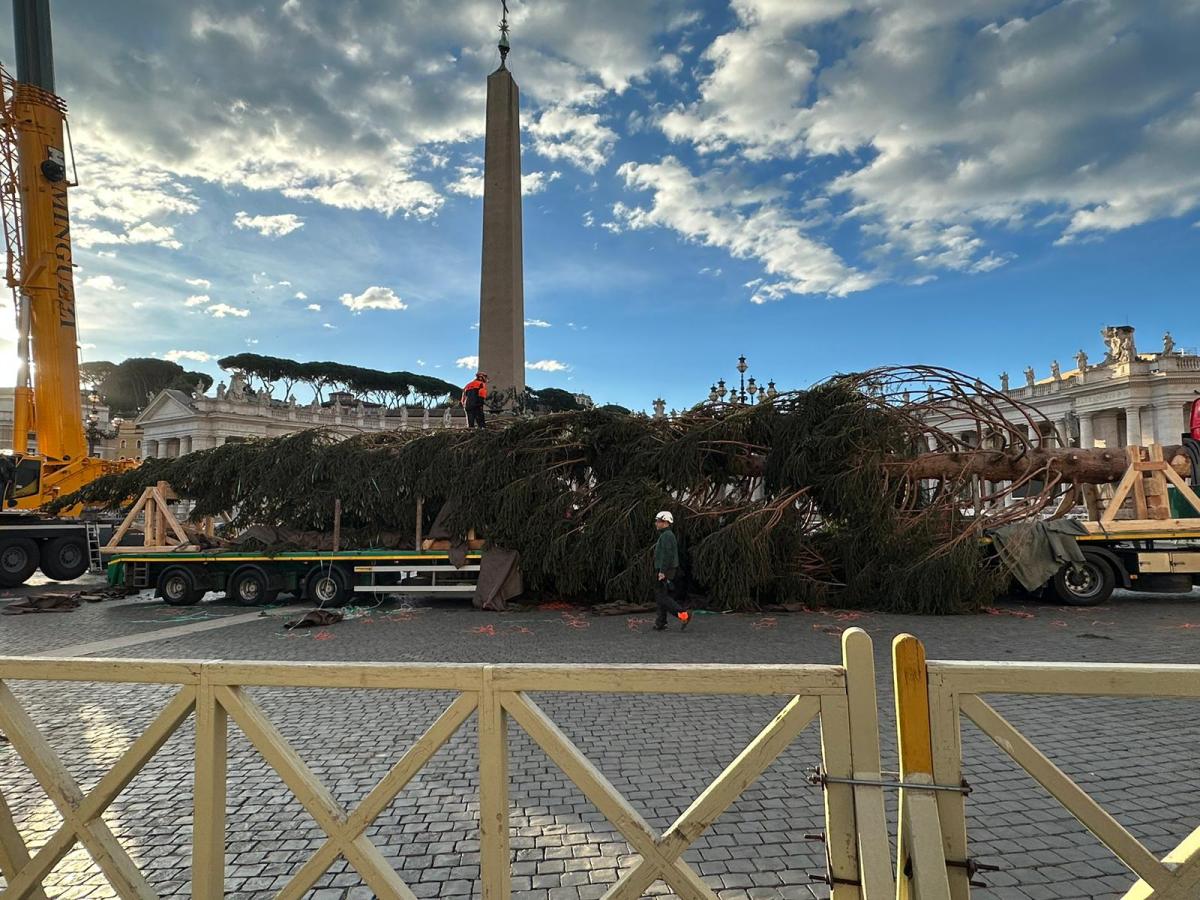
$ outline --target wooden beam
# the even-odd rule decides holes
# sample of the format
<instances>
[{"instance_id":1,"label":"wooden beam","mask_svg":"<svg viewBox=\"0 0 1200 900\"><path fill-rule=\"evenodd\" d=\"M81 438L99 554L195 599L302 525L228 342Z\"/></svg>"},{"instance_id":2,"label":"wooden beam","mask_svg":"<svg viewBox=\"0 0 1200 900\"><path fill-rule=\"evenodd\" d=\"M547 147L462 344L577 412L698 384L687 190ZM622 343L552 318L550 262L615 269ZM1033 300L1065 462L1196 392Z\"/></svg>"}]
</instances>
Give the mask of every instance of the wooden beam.
<instances>
[{"instance_id":1,"label":"wooden beam","mask_svg":"<svg viewBox=\"0 0 1200 900\"><path fill-rule=\"evenodd\" d=\"M789 666L706 664L682 665L508 665L495 667L493 678L497 688L506 692L547 691L585 691L589 693L632 693L728 695L815 695L844 693L844 674L840 666L819 665Z\"/></svg>"},{"instance_id":2,"label":"wooden beam","mask_svg":"<svg viewBox=\"0 0 1200 900\"><path fill-rule=\"evenodd\" d=\"M226 808L227 802L227 757L228 717L226 709L219 703L206 669L202 669L200 685L196 696L195 766L193 808L192 895L197 900L221 900L224 896Z\"/></svg>"},{"instance_id":3,"label":"wooden beam","mask_svg":"<svg viewBox=\"0 0 1200 900\"><path fill-rule=\"evenodd\" d=\"M873 644L868 632L853 626L842 634L842 656L846 679L853 778L875 782L882 780L880 756L879 711L876 684ZM853 792L860 875L864 897L894 897L895 891L883 787L879 785L854 785ZM823 741L827 720L823 712L822 719ZM827 827L832 828L834 823L829 821Z\"/></svg>"},{"instance_id":4,"label":"wooden beam","mask_svg":"<svg viewBox=\"0 0 1200 900\"><path fill-rule=\"evenodd\" d=\"M963 695L960 700L961 709L987 736L1051 794L1069 812L1103 843L1128 867L1157 890L1168 887L1172 880L1172 874L1160 861L1068 776L1048 759L1022 734L979 697L972 695Z\"/></svg>"},{"instance_id":5,"label":"wooden beam","mask_svg":"<svg viewBox=\"0 0 1200 900\"><path fill-rule=\"evenodd\" d=\"M574 745L550 718L529 698L523 694L503 693L501 702L526 732L624 837L631 847L653 866L683 900L715 900L716 896L693 869L681 860L667 861L659 851L656 838L648 824L608 780ZM638 900L640 895L624 889L618 891L615 887L603 896L608 900Z\"/></svg>"},{"instance_id":6,"label":"wooden beam","mask_svg":"<svg viewBox=\"0 0 1200 900\"><path fill-rule=\"evenodd\" d=\"M480 795L481 886L483 900L508 900L511 892L511 872L509 830L509 775L507 739L508 717L493 681L493 667L484 667L479 697L478 736Z\"/></svg>"},{"instance_id":7,"label":"wooden beam","mask_svg":"<svg viewBox=\"0 0 1200 900\"><path fill-rule=\"evenodd\" d=\"M962 780L962 752L960 718L958 695L927 662L931 742L934 753L934 782L943 785L959 784ZM965 798L963 794L949 791L938 791L935 798L942 835L944 856L947 861L960 862L968 859L968 842L966 821ZM970 879L965 866L952 865L947 868L948 884L952 900L970 900Z\"/></svg>"},{"instance_id":8,"label":"wooden beam","mask_svg":"<svg viewBox=\"0 0 1200 900\"><path fill-rule=\"evenodd\" d=\"M926 659L923 644L913 635L901 634L893 640L893 676L897 730L900 781L918 780L917 775L932 779L933 761ZM913 860L909 829L901 826L897 839L897 900L922 900L912 877L904 874ZM909 791L901 789L899 802L901 810L907 809Z\"/></svg>"},{"instance_id":9,"label":"wooden beam","mask_svg":"<svg viewBox=\"0 0 1200 900\"><path fill-rule=\"evenodd\" d=\"M142 493L138 500L117 529L106 545L105 550L113 550L119 547L120 541L134 524L138 516L142 511L151 495L151 491L148 487Z\"/></svg>"},{"instance_id":10,"label":"wooden beam","mask_svg":"<svg viewBox=\"0 0 1200 900\"><path fill-rule=\"evenodd\" d=\"M1142 476L1135 467L1130 466L1125 472L1106 508L1100 518L1100 523L1107 524L1113 522L1122 506L1136 482L1140 481Z\"/></svg>"},{"instance_id":11,"label":"wooden beam","mask_svg":"<svg viewBox=\"0 0 1200 900\"><path fill-rule=\"evenodd\" d=\"M1133 490L1135 514L1135 518L1142 519L1149 518L1149 514L1145 486L1145 477L1139 464L1142 460L1142 448L1138 446L1128 446L1127 451L1131 468L1136 474L1133 484Z\"/></svg>"},{"instance_id":12,"label":"wooden beam","mask_svg":"<svg viewBox=\"0 0 1200 900\"><path fill-rule=\"evenodd\" d=\"M122 755L89 793L79 803L75 813L77 822L88 823L99 818L113 801L152 758L191 713L194 704L195 687L184 685L139 737ZM65 821L42 846L28 867L9 877L8 890L16 897L24 897L35 885L39 885L80 838L74 823Z\"/></svg>"},{"instance_id":13,"label":"wooden beam","mask_svg":"<svg viewBox=\"0 0 1200 900\"><path fill-rule=\"evenodd\" d=\"M325 833L339 842L341 853L381 900L415 900L415 897L371 840L365 834L343 842L345 813L329 791L311 771L288 742L278 731L254 700L235 687L221 685L214 688L218 701L229 713L242 731Z\"/></svg>"},{"instance_id":14,"label":"wooden beam","mask_svg":"<svg viewBox=\"0 0 1200 900\"><path fill-rule=\"evenodd\" d=\"M901 833L904 843L910 848L912 868L912 896L918 900L951 900L946 859L944 852L937 804L932 792L906 788L901 791ZM912 781L932 783L932 776L914 772L909 777Z\"/></svg>"},{"instance_id":15,"label":"wooden beam","mask_svg":"<svg viewBox=\"0 0 1200 900\"><path fill-rule=\"evenodd\" d=\"M31 864L28 849L16 826L9 808L0 789L0 873L7 881L7 892L13 894L14 900L48 900L40 884L23 892L13 889L13 882L19 872L23 871Z\"/></svg>"},{"instance_id":16,"label":"wooden beam","mask_svg":"<svg viewBox=\"0 0 1200 900\"><path fill-rule=\"evenodd\" d=\"M350 815L337 838L329 837L276 896L276 900L300 900L340 854L341 843L359 837L392 802L399 793L433 756L456 732L478 706L478 694L465 693L458 696L455 700L393 766L380 782L374 787Z\"/></svg>"},{"instance_id":17,"label":"wooden beam","mask_svg":"<svg viewBox=\"0 0 1200 900\"><path fill-rule=\"evenodd\" d=\"M1160 664L1136 664L984 662L932 661L927 664L930 678L939 677L947 689L960 694L999 694L1066 695L1115 697L1153 697L1165 699L1200 699L1200 665Z\"/></svg>"},{"instance_id":18,"label":"wooden beam","mask_svg":"<svg viewBox=\"0 0 1200 900\"><path fill-rule=\"evenodd\" d=\"M84 798L78 784L7 686L0 682L0 727L59 813L77 835L110 884L122 900L149 900L158 896L145 879L102 818L87 822L79 818L77 811Z\"/></svg>"}]
</instances>

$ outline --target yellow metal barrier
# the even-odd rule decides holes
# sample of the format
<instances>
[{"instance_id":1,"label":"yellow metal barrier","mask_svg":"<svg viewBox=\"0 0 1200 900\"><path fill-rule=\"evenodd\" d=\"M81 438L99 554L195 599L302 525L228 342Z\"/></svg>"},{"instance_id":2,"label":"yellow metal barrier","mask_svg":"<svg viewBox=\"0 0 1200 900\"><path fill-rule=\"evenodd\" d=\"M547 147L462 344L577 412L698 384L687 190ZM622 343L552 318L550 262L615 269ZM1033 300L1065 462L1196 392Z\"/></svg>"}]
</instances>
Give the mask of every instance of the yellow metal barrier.
<instances>
[{"instance_id":1,"label":"yellow metal barrier","mask_svg":"<svg viewBox=\"0 0 1200 900\"><path fill-rule=\"evenodd\" d=\"M864 631L852 628L843 637L843 666L775 666L727 665L660 666L408 665L358 663L195 662L0 658L0 727L63 819L63 826L31 857L0 794L0 868L8 883L0 898L42 897L41 882L77 842L83 845L120 898L152 898L155 892L101 816L188 716L196 715L192 896L204 900L222 898L225 867L226 758L229 721L234 722L321 828L326 839L276 897L302 897L338 856L344 857L380 899L409 900L414 896L366 832L410 781L473 714L477 716L482 894L486 900L508 900L510 880L507 720L512 717L607 818L642 858L605 895L616 900L639 897L659 879L683 899L716 897L681 854L751 785L812 721L820 721L825 783L828 866L833 900L884 900L894 892L879 775L879 745L871 641ZM658 835L528 694L532 692L562 692L727 695L776 695L788 698L785 706L663 834ZM458 696L353 810L343 809L244 688L260 686L454 691ZM6 684L14 680L174 684L180 689L91 791L84 793Z\"/></svg>"},{"instance_id":2,"label":"yellow metal barrier","mask_svg":"<svg viewBox=\"0 0 1200 900\"><path fill-rule=\"evenodd\" d=\"M966 716L1123 862L1139 879L1124 896L1128 900L1193 900L1200 895L1200 827L1164 858L1160 860L1016 728L982 699L982 695L1007 694L1176 699L1200 699L1200 666L1162 665L924 661L924 652L916 638L896 639L897 710L904 724L899 729L901 759L931 761L933 782L952 788L962 780L961 714ZM937 790L934 812L902 807L902 833L936 821L941 832L941 856L912 857L913 878L948 879L951 900L969 900L970 875L964 794L952 790ZM900 700L901 668L913 682ZM928 682L923 704L918 670L923 669ZM945 896L939 892L910 895L920 898Z\"/></svg>"}]
</instances>

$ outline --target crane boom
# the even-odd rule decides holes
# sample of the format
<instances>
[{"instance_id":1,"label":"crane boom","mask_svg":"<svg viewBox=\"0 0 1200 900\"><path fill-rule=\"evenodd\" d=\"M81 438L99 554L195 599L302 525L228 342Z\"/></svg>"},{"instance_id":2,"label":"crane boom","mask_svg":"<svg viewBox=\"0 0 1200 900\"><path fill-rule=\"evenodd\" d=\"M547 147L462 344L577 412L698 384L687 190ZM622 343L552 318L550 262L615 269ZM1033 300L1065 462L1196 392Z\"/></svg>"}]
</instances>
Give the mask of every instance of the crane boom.
<instances>
[{"instance_id":1,"label":"crane boom","mask_svg":"<svg viewBox=\"0 0 1200 900\"><path fill-rule=\"evenodd\" d=\"M28 309L28 333L33 366L37 376L30 396L28 371L19 373L24 380L18 387L17 405L29 418L26 430L14 429L15 451L21 453L29 449L21 445L30 429L38 435L38 451L50 465L87 456L80 403L76 319L65 146L65 104L55 93L48 0L14 0L14 30L17 42L17 79L13 86L11 115L16 120L18 175L24 256L20 265L19 303Z\"/></svg>"},{"instance_id":2,"label":"crane boom","mask_svg":"<svg viewBox=\"0 0 1200 900\"><path fill-rule=\"evenodd\" d=\"M72 492L105 473L129 468L129 462L111 463L89 457L81 407L76 313L68 191L74 184L67 176L66 104L55 92L49 0L13 0L17 69L15 80L0 66L0 209L4 214L8 282L13 289L17 320L19 368L14 396L13 456L3 475L3 505L35 510L54 497ZM29 434L37 436L36 453L30 453Z\"/></svg>"}]
</instances>

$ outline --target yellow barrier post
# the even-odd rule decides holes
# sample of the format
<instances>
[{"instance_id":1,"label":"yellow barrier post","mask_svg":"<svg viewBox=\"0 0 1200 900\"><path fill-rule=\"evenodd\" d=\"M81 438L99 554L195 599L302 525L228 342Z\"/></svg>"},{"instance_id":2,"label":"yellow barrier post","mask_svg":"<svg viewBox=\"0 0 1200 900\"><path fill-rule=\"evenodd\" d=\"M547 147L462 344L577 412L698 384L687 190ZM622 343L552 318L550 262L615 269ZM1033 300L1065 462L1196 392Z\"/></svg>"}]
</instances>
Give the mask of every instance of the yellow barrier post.
<instances>
[{"instance_id":1,"label":"yellow barrier post","mask_svg":"<svg viewBox=\"0 0 1200 900\"><path fill-rule=\"evenodd\" d=\"M916 637L903 633L893 641L893 674L896 710L900 783L905 786L900 789L897 855L897 900L950 900L949 887L939 817L933 791L919 785L933 785L933 751L931 735L927 667L924 647Z\"/></svg>"},{"instance_id":2,"label":"yellow barrier post","mask_svg":"<svg viewBox=\"0 0 1200 900\"><path fill-rule=\"evenodd\" d=\"M226 809L227 799L228 713L218 701L206 667L201 672L196 701L195 766L192 872L192 895L195 900L218 900L224 896Z\"/></svg>"}]
</instances>

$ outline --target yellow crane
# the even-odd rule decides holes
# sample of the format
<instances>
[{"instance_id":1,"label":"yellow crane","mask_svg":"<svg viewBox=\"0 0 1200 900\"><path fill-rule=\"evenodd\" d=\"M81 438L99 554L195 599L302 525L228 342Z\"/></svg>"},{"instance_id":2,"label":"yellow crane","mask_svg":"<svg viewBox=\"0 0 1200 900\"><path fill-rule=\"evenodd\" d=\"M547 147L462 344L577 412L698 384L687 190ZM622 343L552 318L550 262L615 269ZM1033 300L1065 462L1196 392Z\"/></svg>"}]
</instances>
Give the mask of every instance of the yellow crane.
<instances>
[{"instance_id":1,"label":"yellow crane","mask_svg":"<svg viewBox=\"0 0 1200 900\"><path fill-rule=\"evenodd\" d=\"M7 256L5 274L14 296L19 366L15 387L11 454L0 458L0 497L7 511L0 519L0 586L20 583L39 566L53 578L76 577L88 568L88 541L83 525L72 520L81 510L69 510L65 519L18 515L17 510L36 511L55 498L73 493L98 477L133 467L134 461L106 461L89 455L82 414L68 190L77 184L68 174L66 103L55 93L49 0L14 0L14 37L17 54L16 78L0 65L0 199Z\"/></svg>"}]
</instances>

